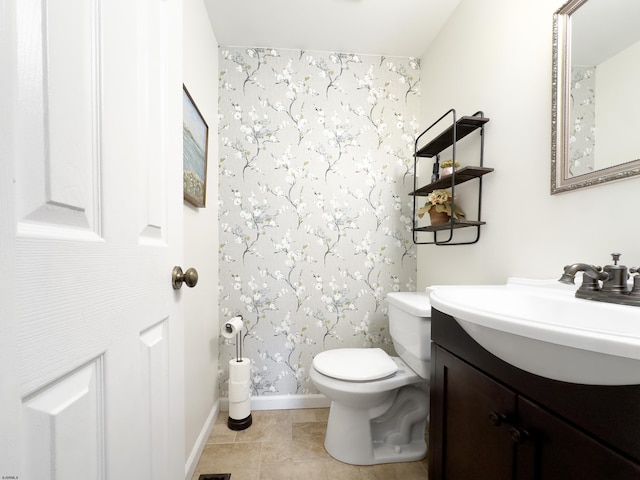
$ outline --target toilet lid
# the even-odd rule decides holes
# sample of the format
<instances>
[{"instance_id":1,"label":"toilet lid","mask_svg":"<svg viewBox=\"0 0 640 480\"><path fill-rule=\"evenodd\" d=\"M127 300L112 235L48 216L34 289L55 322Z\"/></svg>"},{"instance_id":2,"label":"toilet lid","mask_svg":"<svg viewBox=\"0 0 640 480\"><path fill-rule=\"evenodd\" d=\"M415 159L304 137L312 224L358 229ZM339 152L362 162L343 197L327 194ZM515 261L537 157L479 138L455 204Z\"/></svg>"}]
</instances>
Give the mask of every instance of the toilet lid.
<instances>
[{"instance_id":1,"label":"toilet lid","mask_svg":"<svg viewBox=\"0 0 640 480\"><path fill-rule=\"evenodd\" d=\"M377 380L391 376L398 370L398 366L388 354L383 350L379 348L345 348L325 351L320 353L313 358L313 367L319 372L327 376L341 380L350 381L370 381Z\"/></svg>"}]
</instances>

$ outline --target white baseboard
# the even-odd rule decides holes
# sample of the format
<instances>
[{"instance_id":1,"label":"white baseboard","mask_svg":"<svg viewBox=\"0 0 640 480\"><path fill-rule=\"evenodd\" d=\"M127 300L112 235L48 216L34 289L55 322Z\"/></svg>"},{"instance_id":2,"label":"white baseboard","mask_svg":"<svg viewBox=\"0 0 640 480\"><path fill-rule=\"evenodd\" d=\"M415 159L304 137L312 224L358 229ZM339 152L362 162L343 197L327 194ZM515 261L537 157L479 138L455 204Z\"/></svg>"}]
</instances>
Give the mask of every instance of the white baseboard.
<instances>
[{"instance_id":1,"label":"white baseboard","mask_svg":"<svg viewBox=\"0 0 640 480\"><path fill-rule=\"evenodd\" d=\"M185 480L190 480L194 473L207 441L211 433L214 424L217 417L220 412L220 401L216 401L206 420L191 452L185 463Z\"/></svg>"},{"instance_id":2,"label":"white baseboard","mask_svg":"<svg viewBox=\"0 0 640 480\"><path fill-rule=\"evenodd\" d=\"M307 394L303 395L276 395L252 396L250 400L251 410L281 410L292 409L315 408L324 408L330 406L330 400L322 394ZM228 398L220 398L220 410L228 413Z\"/></svg>"}]
</instances>

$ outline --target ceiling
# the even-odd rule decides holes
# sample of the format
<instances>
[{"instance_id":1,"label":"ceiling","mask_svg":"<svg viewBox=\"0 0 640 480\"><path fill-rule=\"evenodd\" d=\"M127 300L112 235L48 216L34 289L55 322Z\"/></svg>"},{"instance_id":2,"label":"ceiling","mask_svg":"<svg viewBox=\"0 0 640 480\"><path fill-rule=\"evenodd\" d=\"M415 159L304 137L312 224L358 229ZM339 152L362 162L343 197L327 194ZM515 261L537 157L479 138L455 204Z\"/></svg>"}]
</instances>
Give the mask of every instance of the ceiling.
<instances>
[{"instance_id":1,"label":"ceiling","mask_svg":"<svg viewBox=\"0 0 640 480\"><path fill-rule=\"evenodd\" d=\"M461 0L203 0L219 45L229 47L259 47L412 57L421 57Z\"/></svg>"},{"instance_id":2,"label":"ceiling","mask_svg":"<svg viewBox=\"0 0 640 480\"><path fill-rule=\"evenodd\" d=\"M640 2L624 0L607 0L605 1L590 1L582 5L571 14L571 62L575 65L595 66L617 54L640 41L640 31L638 24L640 17Z\"/></svg>"}]
</instances>

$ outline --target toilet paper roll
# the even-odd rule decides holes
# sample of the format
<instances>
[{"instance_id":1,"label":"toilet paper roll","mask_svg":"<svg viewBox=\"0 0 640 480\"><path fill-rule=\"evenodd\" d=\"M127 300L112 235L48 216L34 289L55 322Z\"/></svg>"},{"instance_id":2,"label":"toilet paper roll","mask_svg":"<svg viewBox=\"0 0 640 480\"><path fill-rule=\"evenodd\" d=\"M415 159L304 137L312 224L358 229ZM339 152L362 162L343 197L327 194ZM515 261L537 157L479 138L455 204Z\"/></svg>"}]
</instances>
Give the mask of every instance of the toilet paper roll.
<instances>
[{"instance_id":1,"label":"toilet paper roll","mask_svg":"<svg viewBox=\"0 0 640 480\"><path fill-rule=\"evenodd\" d=\"M232 339L235 335L241 331L243 324L243 320L241 316L236 316L223 324L222 329L222 336L227 339Z\"/></svg>"},{"instance_id":2,"label":"toilet paper roll","mask_svg":"<svg viewBox=\"0 0 640 480\"><path fill-rule=\"evenodd\" d=\"M248 385L250 381L250 368L251 364L249 358L243 358L239 361L233 359L229 361L229 382L230 384L235 382L240 383L245 383Z\"/></svg>"},{"instance_id":3,"label":"toilet paper roll","mask_svg":"<svg viewBox=\"0 0 640 480\"><path fill-rule=\"evenodd\" d=\"M229 361L229 380L228 384L229 388L228 394L229 406L229 414L230 418L238 420L246 418L250 415L250 371L251 363L248 358L243 358L239 360L233 359Z\"/></svg>"},{"instance_id":4,"label":"toilet paper roll","mask_svg":"<svg viewBox=\"0 0 640 480\"><path fill-rule=\"evenodd\" d=\"M229 402L229 417L232 419L239 420L246 419L251 413L250 399L242 402Z\"/></svg>"},{"instance_id":5,"label":"toilet paper roll","mask_svg":"<svg viewBox=\"0 0 640 480\"><path fill-rule=\"evenodd\" d=\"M229 382L229 389L228 398L229 402L242 402L249 399L249 386L248 382Z\"/></svg>"}]
</instances>

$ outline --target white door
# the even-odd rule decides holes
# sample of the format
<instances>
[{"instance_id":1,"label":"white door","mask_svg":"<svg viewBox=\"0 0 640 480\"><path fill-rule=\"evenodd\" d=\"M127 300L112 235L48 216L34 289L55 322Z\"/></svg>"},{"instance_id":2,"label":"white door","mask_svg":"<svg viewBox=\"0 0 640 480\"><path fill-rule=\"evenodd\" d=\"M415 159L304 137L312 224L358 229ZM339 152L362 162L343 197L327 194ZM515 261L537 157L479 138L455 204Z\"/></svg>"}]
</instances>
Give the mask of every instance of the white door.
<instances>
[{"instance_id":1,"label":"white door","mask_svg":"<svg viewBox=\"0 0 640 480\"><path fill-rule=\"evenodd\" d=\"M184 478L183 331L179 298L185 293L171 289L171 269L181 261L182 192L181 127L182 4L180 0L1 0L0 5L0 388L0 478L7 480L177 479Z\"/></svg>"}]
</instances>

